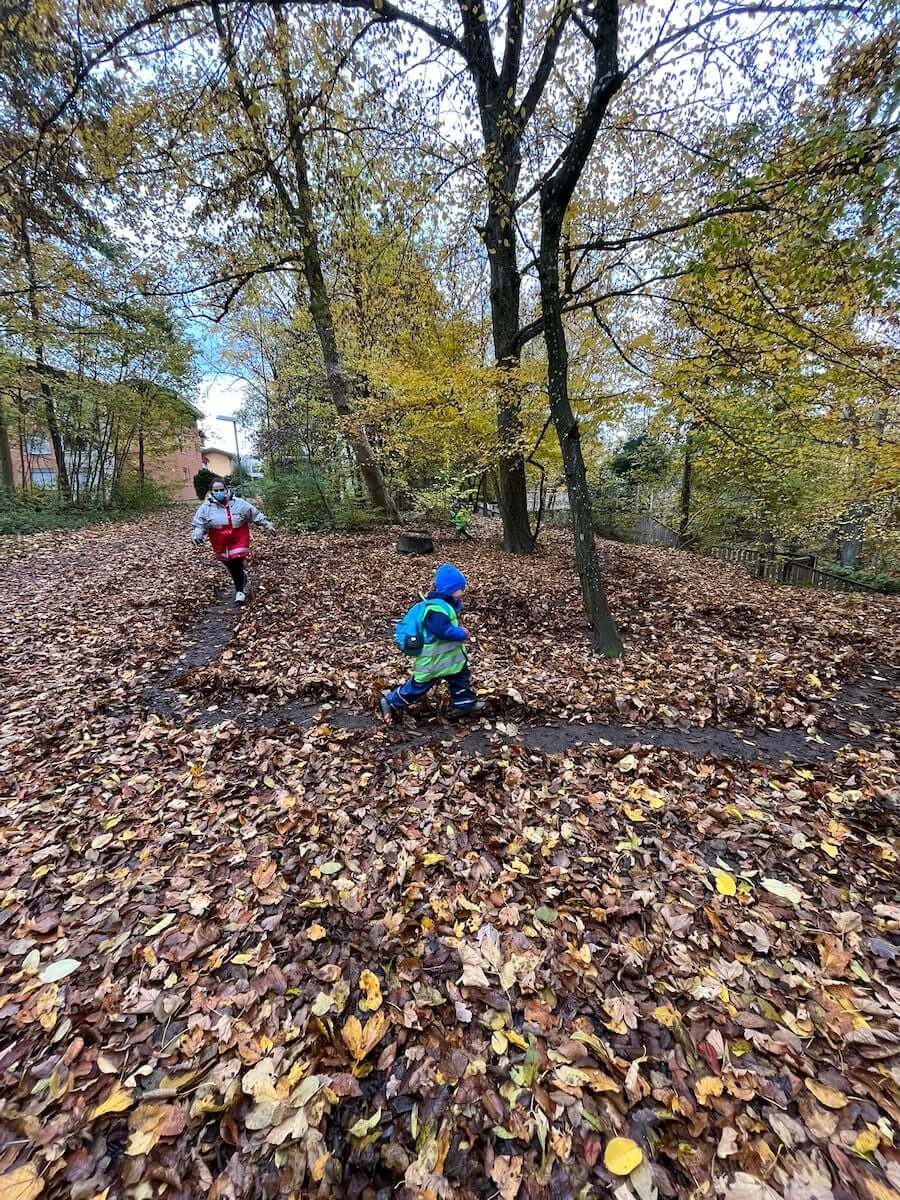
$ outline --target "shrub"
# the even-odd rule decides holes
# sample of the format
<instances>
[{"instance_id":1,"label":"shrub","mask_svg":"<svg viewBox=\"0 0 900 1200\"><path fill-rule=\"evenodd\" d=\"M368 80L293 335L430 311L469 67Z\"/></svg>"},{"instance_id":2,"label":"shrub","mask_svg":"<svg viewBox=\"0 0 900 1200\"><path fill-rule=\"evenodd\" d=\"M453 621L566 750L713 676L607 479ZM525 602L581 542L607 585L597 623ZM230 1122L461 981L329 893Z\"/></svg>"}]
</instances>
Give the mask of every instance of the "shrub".
<instances>
[{"instance_id":1,"label":"shrub","mask_svg":"<svg viewBox=\"0 0 900 1200\"><path fill-rule=\"evenodd\" d=\"M380 523L381 519L368 504L360 500L339 478L303 465L289 472L269 475L257 482L263 508L270 518L287 529L300 531L321 530L363 530L372 528Z\"/></svg>"},{"instance_id":2,"label":"shrub","mask_svg":"<svg viewBox=\"0 0 900 1200\"><path fill-rule=\"evenodd\" d=\"M211 487L213 480L218 477L208 468L204 466L197 472L193 478L193 484L195 492L199 500L204 500Z\"/></svg>"},{"instance_id":3,"label":"shrub","mask_svg":"<svg viewBox=\"0 0 900 1200\"><path fill-rule=\"evenodd\" d=\"M831 574L839 576L853 582L857 582L876 589L885 594L900 594L900 576L894 573L864 569L856 570L836 564L827 564L821 568Z\"/></svg>"},{"instance_id":4,"label":"shrub","mask_svg":"<svg viewBox=\"0 0 900 1200\"><path fill-rule=\"evenodd\" d=\"M112 497L112 508L133 512L146 512L153 511L167 504L170 498L165 487L148 478L141 481L137 476L129 476L118 483Z\"/></svg>"},{"instance_id":5,"label":"shrub","mask_svg":"<svg viewBox=\"0 0 900 1200\"><path fill-rule=\"evenodd\" d=\"M42 498L35 503L0 492L0 536L27 535L50 530L76 529L102 522L126 519L130 514L120 510L100 508L83 508L65 507L54 497Z\"/></svg>"}]
</instances>

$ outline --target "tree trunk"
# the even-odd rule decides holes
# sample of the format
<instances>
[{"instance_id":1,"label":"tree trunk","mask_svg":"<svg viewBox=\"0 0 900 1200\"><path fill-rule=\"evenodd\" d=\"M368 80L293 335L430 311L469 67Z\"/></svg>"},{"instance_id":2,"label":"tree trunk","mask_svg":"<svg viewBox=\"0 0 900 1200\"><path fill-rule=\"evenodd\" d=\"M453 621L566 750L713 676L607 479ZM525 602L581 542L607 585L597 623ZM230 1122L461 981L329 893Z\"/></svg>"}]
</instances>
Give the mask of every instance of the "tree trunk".
<instances>
[{"instance_id":1,"label":"tree trunk","mask_svg":"<svg viewBox=\"0 0 900 1200\"><path fill-rule=\"evenodd\" d=\"M38 287L31 242L27 222L23 219L21 225L22 243L28 278L28 300L33 329L35 362L40 378L39 385L44 405L44 414L57 468L57 487L65 502L72 503L72 492L68 471L65 459L64 446L57 419L51 385L46 381L43 338L40 332L41 315L38 300Z\"/></svg>"},{"instance_id":2,"label":"tree trunk","mask_svg":"<svg viewBox=\"0 0 900 1200\"><path fill-rule=\"evenodd\" d=\"M561 307L558 262L563 213L555 209L546 210L542 202L542 227L539 263L540 290L548 364L548 389L551 414L561 449L575 543L575 556L585 609L591 626L594 650L608 658L617 658L622 654L623 646L607 602L594 535L589 487L582 453L578 423L572 408L568 391L568 352Z\"/></svg>"},{"instance_id":3,"label":"tree trunk","mask_svg":"<svg viewBox=\"0 0 900 1200\"><path fill-rule=\"evenodd\" d=\"M691 432L689 428L686 435L680 495L680 519L678 533L678 548L686 548L694 541L689 532L691 495L692 491L692 455Z\"/></svg>"},{"instance_id":4,"label":"tree trunk","mask_svg":"<svg viewBox=\"0 0 900 1200\"><path fill-rule=\"evenodd\" d=\"M304 274L308 290L309 308L321 347L329 389L334 406L345 427L345 435L352 451L372 504L392 519L399 519L396 507L388 492L381 469L364 429L356 421L349 378L338 347L333 315L321 263L317 232L314 224L311 195L302 140L297 132L295 139L295 158L298 176L298 195L297 218L303 249Z\"/></svg>"},{"instance_id":5,"label":"tree trunk","mask_svg":"<svg viewBox=\"0 0 900 1200\"><path fill-rule=\"evenodd\" d=\"M509 375L519 367L518 337L520 330L520 279L516 259L515 236L510 220L493 211L489 216L484 235L490 264L491 278L490 292L493 340L496 368L500 377L497 402L499 503L504 530L504 549L513 554L531 554L534 545L529 522L522 427L516 381Z\"/></svg>"},{"instance_id":6,"label":"tree trunk","mask_svg":"<svg viewBox=\"0 0 900 1200\"><path fill-rule=\"evenodd\" d=\"M2 402L0 402L0 487L11 495L14 490L14 484L12 460L6 418Z\"/></svg>"},{"instance_id":7,"label":"tree trunk","mask_svg":"<svg viewBox=\"0 0 900 1200\"><path fill-rule=\"evenodd\" d=\"M354 411L350 382L338 345L330 299L324 277L307 167L303 134L287 52L289 37L286 18L282 9L272 5L275 26L274 50L278 63L289 138L289 148L294 168L294 192L292 196L289 176L275 160L269 150L265 133L237 62L232 30L226 23L219 3L213 3L211 8L230 82L240 102L253 133L257 151L286 215L299 236L302 248L304 277L307 285L309 309L321 348L330 395L372 504L392 519L399 519L395 505L390 497L379 465L364 429L358 424Z\"/></svg>"}]
</instances>

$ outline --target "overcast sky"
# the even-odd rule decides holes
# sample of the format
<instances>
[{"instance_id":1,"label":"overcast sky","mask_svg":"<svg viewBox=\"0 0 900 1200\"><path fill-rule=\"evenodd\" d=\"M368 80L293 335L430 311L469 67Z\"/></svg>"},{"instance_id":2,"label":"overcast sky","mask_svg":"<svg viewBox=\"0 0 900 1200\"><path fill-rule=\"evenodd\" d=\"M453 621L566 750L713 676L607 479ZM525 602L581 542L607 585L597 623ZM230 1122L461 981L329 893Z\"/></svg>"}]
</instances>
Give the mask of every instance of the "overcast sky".
<instances>
[{"instance_id":1,"label":"overcast sky","mask_svg":"<svg viewBox=\"0 0 900 1200\"><path fill-rule=\"evenodd\" d=\"M225 373L210 373L203 376L198 396L198 404L204 415L202 422L204 444L234 451L234 434L232 424L216 419L221 416L237 415L242 405L246 383L239 378ZM251 437L252 431L238 427L239 443L242 456L252 455Z\"/></svg>"}]
</instances>

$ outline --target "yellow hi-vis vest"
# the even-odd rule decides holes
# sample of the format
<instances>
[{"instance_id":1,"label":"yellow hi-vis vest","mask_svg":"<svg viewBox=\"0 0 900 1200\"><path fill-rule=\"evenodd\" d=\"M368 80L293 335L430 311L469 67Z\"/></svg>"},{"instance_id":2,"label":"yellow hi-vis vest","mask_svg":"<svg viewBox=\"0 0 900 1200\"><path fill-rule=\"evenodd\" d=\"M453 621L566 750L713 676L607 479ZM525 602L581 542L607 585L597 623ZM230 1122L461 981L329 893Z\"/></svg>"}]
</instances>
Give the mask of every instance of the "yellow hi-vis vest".
<instances>
[{"instance_id":1,"label":"yellow hi-vis vest","mask_svg":"<svg viewBox=\"0 0 900 1200\"><path fill-rule=\"evenodd\" d=\"M467 666L468 660L464 642L446 639L435 639L424 626L424 622L431 611L437 611L445 614L456 627L460 624L458 616L452 605L442 600L435 599L427 601L423 616L424 645L422 651L414 660L413 679L419 684L457 674Z\"/></svg>"}]
</instances>

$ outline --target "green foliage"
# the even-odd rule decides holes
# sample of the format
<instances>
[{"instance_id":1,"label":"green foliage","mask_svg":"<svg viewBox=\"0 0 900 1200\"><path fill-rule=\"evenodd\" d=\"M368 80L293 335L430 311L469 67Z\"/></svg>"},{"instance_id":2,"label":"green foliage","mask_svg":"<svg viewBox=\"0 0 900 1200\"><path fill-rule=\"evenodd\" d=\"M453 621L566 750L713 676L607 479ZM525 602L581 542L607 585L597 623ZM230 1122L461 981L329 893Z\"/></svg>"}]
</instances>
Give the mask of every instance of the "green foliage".
<instances>
[{"instance_id":1,"label":"green foliage","mask_svg":"<svg viewBox=\"0 0 900 1200\"><path fill-rule=\"evenodd\" d=\"M227 476L224 481L228 487L238 495L245 496L255 487L255 482L248 473L242 466L238 466L232 473Z\"/></svg>"},{"instance_id":2,"label":"green foliage","mask_svg":"<svg viewBox=\"0 0 900 1200\"><path fill-rule=\"evenodd\" d=\"M609 464L611 473L630 484L636 484L640 482L651 482L662 478L669 465L669 451L665 445L648 433L642 433L626 440L613 455Z\"/></svg>"},{"instance_id":3,"label":"green foliage","mask_svg":"<svg viewBox=\"0 0 900 1200\"><path fill-rule=\"evenodd\" d=\"M324 473L312 465L303 465L289 471L275 472L258 481L260 496L264 510L280 527L295 531L328 530L363 530L376 527L381 521L375 512L351 487L348 480L336 472Z\"/></svg>"},{"instance_id":4,"label":"green foliage","mask_svg":"<svg viewBox=\"0 0 900 1200\"><path fill-rule=\"evenodd\" d=\"M63 505L52 498L43 503L32 503L0 493L0 535L27 535L54 530L77 529L99 523L127 519L134 514L127 510L94 507L78 508Z\"/></svg>"},{"instance_id":5,"label":"green foliage","mask_svg":"<svg viewBox=\"0 0 900 1200\"><path fill-rule=\"evenodd\" d=\"M831 574L838 575L845 579L864 584L886 594L900 595L900 576L895 572L891 572L865 569L859 570L853 570L837 564L827 564L821 568Z\"/></svg>"},{"instance_id":6,"label":"green foliage","mask_svg":"<svg viewBox=\"0 0 900 1200\"><path fill-rule=\"evenodd\" d=\"M142 480L134 473L121 477L112 493L111 503L114 508L132 512L149 512L154 511L166 505L171 500L164 485L158 483L147 477Z\"/></svg>"}]
</instances>

